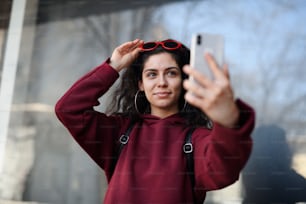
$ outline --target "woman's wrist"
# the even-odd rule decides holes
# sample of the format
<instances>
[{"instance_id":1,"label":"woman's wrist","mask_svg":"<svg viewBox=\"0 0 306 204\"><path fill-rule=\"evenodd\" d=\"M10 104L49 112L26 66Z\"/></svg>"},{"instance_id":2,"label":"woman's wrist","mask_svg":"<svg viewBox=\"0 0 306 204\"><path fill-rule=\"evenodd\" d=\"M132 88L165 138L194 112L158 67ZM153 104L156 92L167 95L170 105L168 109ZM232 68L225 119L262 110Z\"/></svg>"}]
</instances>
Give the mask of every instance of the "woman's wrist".
<instances>
[{"instance_id":1,"label":"woman's wrist","mask_svg":"<svg viewBox=\"0 0 306 204\"><path fill-rule=\"evenodd\" d=\"M111 67L119 73L120 72L122 68L121 69L119 65L117 65L119 64L114 61L110 59L108 63Z\"/></svg>"},{"instance_id":2,"label":"woman's wrist","mask_svg":"<svg viewBox=\"0 0 306 204\"><path fill-rule=\"evenodd\" d=\"M237 127L238 124L239 126L240 111L237 105L234 103L229 112L227 120L226 120L222 123L220 124L223 126L229 128L233 128Z\"/></svg>"}]
</instances>

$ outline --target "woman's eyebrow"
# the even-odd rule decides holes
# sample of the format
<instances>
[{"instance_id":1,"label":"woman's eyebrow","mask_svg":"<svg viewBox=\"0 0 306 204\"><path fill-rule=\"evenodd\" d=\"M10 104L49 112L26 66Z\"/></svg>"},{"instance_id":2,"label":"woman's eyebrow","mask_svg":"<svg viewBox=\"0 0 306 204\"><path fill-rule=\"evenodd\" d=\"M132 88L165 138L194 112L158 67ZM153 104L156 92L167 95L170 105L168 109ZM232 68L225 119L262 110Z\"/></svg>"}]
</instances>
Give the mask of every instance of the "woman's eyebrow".
<instances>
[{"instance_id":1,"label":"woman's eyebrow","mask_svg":"<svg viewBox=\"0 0 306 204\"><path fill-rule=\"evenodd\" d=\"M166 70L173 69L181 70L178 68L180 67L171 66L173 67L170 67L166 68Z\"/></svg>"},{"instance_id":2,"label":"woman's eyebrow","mask_svg":"<svg viewBox=\"0 0 306 204\"><path fill-rule=\"evenodd\" d=\"M144 72L151 71L157 71L157 69L153 68L146 68L142 71Z\"/></svg>"},{"instance_id":3,"label":"woman's eyebrow","mask_svg":"<svg viewBox=\"0 0 306 204\"><path fill-rule=\"evenodd\" d=\"M159 69L153 68L146 68L142 71L144 72L151 71L156 71ZM179 68L175 66L170 66L172 67L167 67L165 70L175 69L180 70Z\"/></svg>"}]
</instances>

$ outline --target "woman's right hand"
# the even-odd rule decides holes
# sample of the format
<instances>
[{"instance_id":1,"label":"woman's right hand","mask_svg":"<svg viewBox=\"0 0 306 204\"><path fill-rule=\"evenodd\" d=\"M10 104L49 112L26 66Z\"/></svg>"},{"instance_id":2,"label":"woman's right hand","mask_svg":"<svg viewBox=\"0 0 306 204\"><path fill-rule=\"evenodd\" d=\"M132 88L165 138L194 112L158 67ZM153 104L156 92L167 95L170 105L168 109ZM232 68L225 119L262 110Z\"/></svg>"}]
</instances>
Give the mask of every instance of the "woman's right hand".
<instances>
[{"instance_id":1,"label":"woman's right hand","mask_svg":"<svg viewBox=\"0 0 306 204\"><path fill-rule=\"evenodd\" d=\"M116 48L114 50L110 59L110 63L109 63L113 68L119 72L120 71L124 68L128 67L136 58L138 55L140 51L139 45L143 44L143 40L137 39L133 40L135 41L130 41L122 44Z\"/></svg>"}]
</instances>

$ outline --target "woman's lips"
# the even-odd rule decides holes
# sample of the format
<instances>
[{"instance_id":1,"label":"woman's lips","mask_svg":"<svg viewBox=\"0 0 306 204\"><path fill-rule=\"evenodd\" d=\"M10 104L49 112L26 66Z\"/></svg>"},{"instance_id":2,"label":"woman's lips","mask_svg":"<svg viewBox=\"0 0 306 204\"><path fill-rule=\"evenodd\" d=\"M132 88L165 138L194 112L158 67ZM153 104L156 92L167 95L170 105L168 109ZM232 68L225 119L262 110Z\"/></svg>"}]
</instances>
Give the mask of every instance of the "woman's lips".
<instances>
[{"instance_id":1,"label":"woman's lips","mask_svg":"<svg viewBox=\"0 0 306 204\"><path fill-rule=\"evenodd\" d=\"M172 92L157 92L153 94L157 96L159 97L162 98L168 97L171 93Z\"/></svg>"}]
</instances>

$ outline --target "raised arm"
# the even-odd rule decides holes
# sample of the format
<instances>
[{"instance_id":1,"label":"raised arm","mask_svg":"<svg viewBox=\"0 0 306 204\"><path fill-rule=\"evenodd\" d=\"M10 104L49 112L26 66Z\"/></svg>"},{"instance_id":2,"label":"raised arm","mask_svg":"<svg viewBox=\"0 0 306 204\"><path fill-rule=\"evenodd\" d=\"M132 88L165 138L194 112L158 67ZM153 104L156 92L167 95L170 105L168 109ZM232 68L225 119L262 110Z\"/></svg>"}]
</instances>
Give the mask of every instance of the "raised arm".
<instances>
[{"instance_id":1,"label":"raised arm","mask_svg":"<svg viewBox=\"0 0 306 204\"><path fill-rule=\"evenodd\" d=\"M72 87L60 98L55 107L56 114L59 119L79 144L102 168L109 168L111 163L109 161L114 155L116 146L115 145L122 129L126 128L126 119L116 116L108 116L95 110L94 107L99 105L98 99L112 86L119 76L118 72L122 69L126 67L136 58L139 51L139 45L143 42L140 40L134 40L123 44L114 49L111 58L82 77L72 85Z\"/></svg>"}]
</instances>

